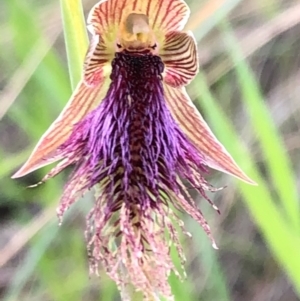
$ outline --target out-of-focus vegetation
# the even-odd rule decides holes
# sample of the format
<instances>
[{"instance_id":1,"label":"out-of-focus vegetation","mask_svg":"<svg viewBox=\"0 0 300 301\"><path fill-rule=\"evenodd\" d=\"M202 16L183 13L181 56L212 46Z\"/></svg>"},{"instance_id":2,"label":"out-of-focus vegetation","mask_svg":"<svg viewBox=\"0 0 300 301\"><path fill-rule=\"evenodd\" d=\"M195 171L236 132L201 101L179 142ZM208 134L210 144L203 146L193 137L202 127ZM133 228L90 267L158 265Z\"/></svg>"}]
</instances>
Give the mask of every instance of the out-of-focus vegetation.
<instances>
[{"instance_id":1,"label":"out-of-focus vegetation","mask_svg":"<svg viewBox=\"0 0 300 301\"><path fill-rule=\"evenodd\" d=\"M201 301L297 301L300 296L300 226L299 203L300 172L300 6L299 1L192 0L188 1L193 13L187 28L193 31L198 42L201 72L188 89L203 115L218 137L244 169L260 186L252 187L219 172L211 171L210 178L215 186L229 186L224 190L211 196L221 209L220 217L200 198L199 204L205 213L218 243L219 251L214 250L200 227L190 219L186 219L186 227L193 235L193 239L183 238L187 259L188 279L181 284L172 274L170 280L177 300ZM59 1L3 0L0 4L0 68L0 203L0 300L44 300L55 301L76 300L105 301L120 300L115 285L100 271L101 278L89 278L84 239L85 217L91 201L88 195L69 211L62 226L58 229L55 210L66 175L62 175L35 189L27 189L26 186L37 182L49 167L18 180L11 180L10 176L25 161L36 142L61 110L71 93ZM96 1L82 0L86 14Z\"/></svg>"}]
</instances>

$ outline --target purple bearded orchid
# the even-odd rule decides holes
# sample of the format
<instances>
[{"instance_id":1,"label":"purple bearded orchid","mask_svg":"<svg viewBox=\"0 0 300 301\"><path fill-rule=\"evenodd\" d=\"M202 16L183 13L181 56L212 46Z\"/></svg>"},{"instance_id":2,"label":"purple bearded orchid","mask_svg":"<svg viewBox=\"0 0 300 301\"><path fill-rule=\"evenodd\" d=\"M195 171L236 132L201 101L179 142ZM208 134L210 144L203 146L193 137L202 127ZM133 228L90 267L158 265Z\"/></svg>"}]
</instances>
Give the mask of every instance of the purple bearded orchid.
<instances>
[{"instance_id":1,"label":"purple bearded orchid","mask_svg":"<svg viewBox=\"0 0 300 301\"><path fill-rule=\"evenodd\" d=\"M170 245L175 245L183 262L184 258L175 225L184 226L172 208L185 211L201 225L215 245L206 221L182 182L183 178L217 209L206 196L205 191L216 191L203 177L208 167L223 171L249 183L254 184L242 171L211 131L191 101L184 88L196 75L198 68L196 44L191 32L181 32L189 15L189 9L183 0L101 0L92 10L88 19L88 27L93 36L85 61L82 78L66 107L41 139L27 162L13 177L19 177L50 163L61 160L44 178L43 182L53 177L70 165L74 165L74 170L66 186L57 211L60 219L72 203L93 187L95 194L94 206L87 218L87 229L86 233L91 271L96 273L98 262L102 264L111 278L121 287L130 282L150 300L156 291L172 300L168 279L169 272L175 269L170 257Z\"/></svg>"}]
</instances>

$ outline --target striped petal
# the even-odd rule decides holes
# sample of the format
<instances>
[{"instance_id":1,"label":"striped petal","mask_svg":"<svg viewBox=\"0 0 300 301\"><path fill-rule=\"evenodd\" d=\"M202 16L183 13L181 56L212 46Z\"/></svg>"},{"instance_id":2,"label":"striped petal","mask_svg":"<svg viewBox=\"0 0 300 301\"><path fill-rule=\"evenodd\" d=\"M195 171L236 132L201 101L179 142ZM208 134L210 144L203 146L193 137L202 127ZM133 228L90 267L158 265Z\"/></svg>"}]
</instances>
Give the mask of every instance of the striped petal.
<instances>
[{"instance_id":1,"label":"striped petal","mask_svg":"<svg viewBox=\"0 0 300 301\"><path fill-rule=\"evenodd\" d=\"M171 32L166 35L164 43L159 53L159 57L160 56L165 65L164 82L173 87L178 87L186 85L194 78L198 71L198 65L199 67L197 51L196 42L191 32Z\"/></svg>"},{"instance_id":2,"label":"striped petal","mask_svg":"<svg viewBox=\"0 0 300 301\"><path fill-rule=\"evenodd\" d=\"M144 14L149 17L149 23L150 27L153 31L164 35L169 32L182 30L188 19L190 12L188 7L183 0L106 0L102 0L96 4L89 15L88 19L89 29L93 34L97 34L103 36L106 42L109 41L114 42L112 37L116 36L119 26L126 16L133 12Z\"/></svg>"},{"instance_id":3,"label":"striped petal","mask_svg":"<svg viewBox=\"0 0 300 301\"><path fill-rule=\"evenodd\" d=\"M85 68L82 80L79 83L73 93L69 101L61 113L41 138L27 161L12 177L15 178L23 176L37 169L61 159L61 156L57 156L55 152L59 146L63 144L69 137L71 133L74 124L79 121L98 105L105 95L110 81L108 77L109 74L107 69L110 68L108 64L103 64L99 66L90 66L93 61L92 56L94 52L93 49L100 50L96 47L92 46L86 57L85 64Z\"/></svg>"},{"instance_id":4,"label":"striped petal","mask_svg":"<svg viewBox=\"0 0 300 301\"><path fill-rule=\"evenodd\" d=\"M232 175L250 184L257 184L247 176L240 168L224 147L218 140L212 132L191 100L185 90L185 88L174 88L164 84L165 92L165 97L169 108L174 119L177 121L181 128L190 140L201 153L204 157L205 164L210 167Z\"/></svg>"},{"instance_id":5,"label":"striped petal","mask_svg":"<svg viewBox=\"0 0 300 301\"><path fill-rule=\"evenodd\" d=\"M83 80L86 85L94 87L102 84L105 75L110 74L111 66L110 62L112 61L114 54L113 52L109 52L109 50L100 35L94 35L91 40L90 44L84 64Z\"/></svg>"}]
</instances>

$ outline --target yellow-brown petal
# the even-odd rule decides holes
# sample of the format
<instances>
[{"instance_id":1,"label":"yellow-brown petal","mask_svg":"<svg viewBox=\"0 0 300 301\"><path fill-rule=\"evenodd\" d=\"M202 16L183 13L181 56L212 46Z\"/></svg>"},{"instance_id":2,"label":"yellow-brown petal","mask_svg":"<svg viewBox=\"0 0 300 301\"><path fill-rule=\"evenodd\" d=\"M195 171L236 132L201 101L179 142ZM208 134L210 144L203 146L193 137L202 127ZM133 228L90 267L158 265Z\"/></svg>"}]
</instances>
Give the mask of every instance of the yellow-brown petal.
<instances>
[{"instance_id":1,"label":"yellow-brown petal","mask_svg":"<svg viewBox=\"0 0 300 301\"><path fill-rule=\"evenodd\" d=\"M109 41L113 42L117 34L118 29L121 23L129 14L134 12L144 14L148 16L150 28L154 31L165 34L171 31L178 31L182 30L188 19L190 12L188 7L183 0L102 0L95 5L91 11L88 18L89 29L93 34L97 34L104 37L105 42Z\"/></svg>"},{"instance_id":2,"label":"yellow-brown petal","mask_svg":"<svg viewBox=\"0 0 300 301\"><path fill-rule=\"evenodd\" d=\"M81 80L65 108L41 138L27 161L13 176L13 178L21 177L37 169L61 159L61 158L55 155L55 150L68 139L74 124L80 120L98 104L103 97L104 91L105 89L103 88L104 82L95 87L89 87Z\"/></svg>"},{"instance_id":3,"label":"yellow-brown petal","mask_svg":"<svg viewBox=\"0 0 300 301\"><path fill-rule=\"evenodd\" d=\"M164 82L173 87L178 87L186 85L194 78L198 71L198 66L199 66L196 42L191 32L171 32L166 35L165 40L159 52L159 56L160 56L165 65L164 78Z\"/></svg>"},{"instance_id":4,"label":"yellow-brown petal","mask_svg":"<svg viewBox=\"0 0 300 301\"><path fill-rule=\"evenodd\" d=\"M177 121L181 128L190 140L201 153L204 157L205 164L210 167L232 175L250 184L257 184L244 173L224 147L218 140L212 132L191 100L185 90L185 88L174 88L164 84L165 91L165 95L168 106L174 119Z\"/></svg>"},{"instance_id":5,"label":"yellow-brown petal","mask_svg":"<svg viewBox=\"0 0 300 301\"><path fill-rule=\"evenodd\" d=\"M105 95L110 81L108 77L110 72L110 63L105 52L101 53L102 45L98 42L94 40L94 45L92 42L87 54L84 65L84 70L82 78L65 107L58 117L41 138L27 161L12 177L15 178L23 176L37 169L61 159L61 157L56 155L55 152L59 146L63 144L69 137L71 133L73 125L83 118L98 105ZM106 59L99 65L93 65L95 58L96 53L96 61L102 58Z\"/></svg>"}]
</instances>

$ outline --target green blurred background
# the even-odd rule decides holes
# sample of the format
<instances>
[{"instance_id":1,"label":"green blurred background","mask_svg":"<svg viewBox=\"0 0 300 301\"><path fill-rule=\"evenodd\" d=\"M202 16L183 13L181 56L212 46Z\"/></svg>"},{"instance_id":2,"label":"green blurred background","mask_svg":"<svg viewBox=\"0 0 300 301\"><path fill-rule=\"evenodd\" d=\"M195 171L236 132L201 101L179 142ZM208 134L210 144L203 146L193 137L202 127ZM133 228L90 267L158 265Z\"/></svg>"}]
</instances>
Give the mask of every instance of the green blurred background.
<instances>
[{"instance_id":1,"label":"green blurred background","mask_svg":"<svg viewBox=\"0 0 300 301\"><path fill-rule=\"evenodd\" d=\"M189 276L183 284L172 275L170 281L177 300L181 301L293 301L300 300L300 225L299 204L300 172L300 5L299 0L243 0L189 0L192 14L187 28L193 31L198 42L201 72L188 88L189 93L213 130L240 165L260 185L255 187L244 184L231 177L212 170L208 178L216 186L228 185L226 189L211 196L221 210L220 216L202 199L197 200L208 220L219 247L218 251L214 250L200 226L185 216L187 230L194 234L192 239L182 237L187 259L186 268ZM100 278L88 276L88 266L84 241L85 215L91 205L91 197L87 196L76 204L68 213L62 226L58 228L55 210L67 174L62 175L33 190L25 187L39 181L49 167L17 180L11 180L10 176L26 159L40 137L62 109L71 92L62 26L59 0L0 0L0 224L0 300L47 300L51 301L82 300L120 301L114 283L100 270ZM83 0L85 15L97 1Z\"/></svg>"}]
</instances>

